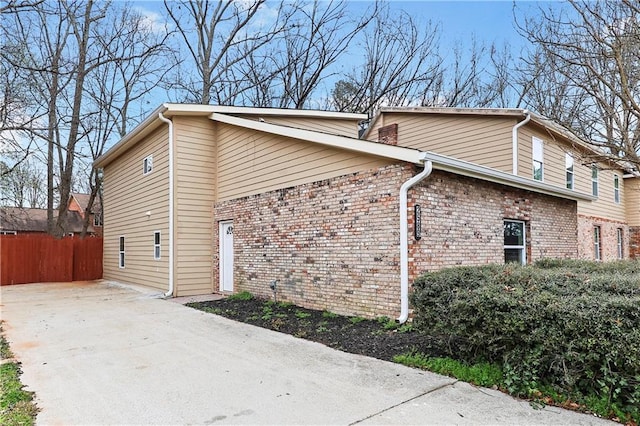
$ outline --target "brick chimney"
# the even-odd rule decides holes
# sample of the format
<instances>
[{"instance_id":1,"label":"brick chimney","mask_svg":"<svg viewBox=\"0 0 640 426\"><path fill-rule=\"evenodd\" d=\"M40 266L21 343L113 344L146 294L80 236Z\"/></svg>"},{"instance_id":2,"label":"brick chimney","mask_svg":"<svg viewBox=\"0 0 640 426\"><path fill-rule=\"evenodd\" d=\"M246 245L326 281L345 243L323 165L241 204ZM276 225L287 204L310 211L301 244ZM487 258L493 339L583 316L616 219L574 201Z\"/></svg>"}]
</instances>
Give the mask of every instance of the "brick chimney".
<instances>
[{"instance_id":1,"label":"brick chimney","mask_svg":"<svg viewBox=\"0 0 640 426\"><path fill-rule=\"evenodd\" d=\"M378 129L378 142L390 145L397 145L398 133L398 124L395 123L390 125L385 126Z\"/></svg>"}]
</instances>

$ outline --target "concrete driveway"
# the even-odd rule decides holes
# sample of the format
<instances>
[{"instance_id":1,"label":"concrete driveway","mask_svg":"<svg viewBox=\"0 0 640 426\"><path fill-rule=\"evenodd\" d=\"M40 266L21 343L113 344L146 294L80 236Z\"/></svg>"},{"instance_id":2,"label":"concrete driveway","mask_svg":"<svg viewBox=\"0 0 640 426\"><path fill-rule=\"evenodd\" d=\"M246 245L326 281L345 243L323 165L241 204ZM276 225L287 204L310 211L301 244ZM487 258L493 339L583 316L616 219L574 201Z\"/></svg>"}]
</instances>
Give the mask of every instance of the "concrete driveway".
<instances>
[{"instance_id":1,"label":"concrete driveway","mask_svg":"<svg viewBox=\"0 0 640 426\"><path fill-rule=\"evenodd\" d=\"M83 283L16 285L1 288L2 317L7 338L23 369L22 379L28 389L36 392L39 407L38 424L327 424L571 424L609 424L597 418L552 407L538 410L496 391L473 387L449 378L366 357L343 353L312 342L232 321L160 299L154 294L103 281Z\"/></svg>"}]
</instances>

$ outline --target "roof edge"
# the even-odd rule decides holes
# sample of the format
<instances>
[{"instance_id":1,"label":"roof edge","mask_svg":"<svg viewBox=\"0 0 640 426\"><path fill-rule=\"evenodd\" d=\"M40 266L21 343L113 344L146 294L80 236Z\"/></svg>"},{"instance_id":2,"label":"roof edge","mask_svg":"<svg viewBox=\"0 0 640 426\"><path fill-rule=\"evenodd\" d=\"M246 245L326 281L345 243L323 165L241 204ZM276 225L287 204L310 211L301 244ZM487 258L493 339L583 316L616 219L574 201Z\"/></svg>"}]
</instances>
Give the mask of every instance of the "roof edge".
<instances>
[{"instance_id":1,"label":"roof edge","mask_svg":"<svg viewBox=\"0 0 640 426\"><path fill-rule=\"evenodd\" d=\"M432 161L434 169L445 171L469 177L476 178L521 189L567 199L575 200L592 201L598 199L591 195L555 186L542 182L526 178L502 171L431 152L426 152L425 158Z\"/></svg>"},{"instance_id":2,"label":"roof edge","mask_svg":"<svg viewBox=\"0 0 640 426\"><path fill-rule=\"evenodd\" d=\"M209 118L214 121L246 128L267 133L304 140L336 148L408 162L416 164L423 164L422 154L419 150L397 146L368 141L360 139L317 132L310 130L301 129L246 119L219 113L212 113Z\"/></svg>"}]
</instances>

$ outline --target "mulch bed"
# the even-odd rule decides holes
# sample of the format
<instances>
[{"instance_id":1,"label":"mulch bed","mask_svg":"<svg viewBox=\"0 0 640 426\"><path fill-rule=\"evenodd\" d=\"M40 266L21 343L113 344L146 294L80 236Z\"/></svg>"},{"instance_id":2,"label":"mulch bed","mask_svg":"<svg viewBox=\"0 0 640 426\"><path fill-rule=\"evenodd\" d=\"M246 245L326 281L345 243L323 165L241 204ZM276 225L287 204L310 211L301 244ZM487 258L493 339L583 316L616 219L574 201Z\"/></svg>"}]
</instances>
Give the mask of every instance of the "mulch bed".
<instances>
[{"instance_id":1,"label":"mulch bed","mask_svg":"<svg viewBox=\"0 0 640 426\"><path fill-rule=\"evenodd\" d=\"M273 330L320 343L332 348L346 352L368 356L392 362L393 356L411 352L418 352L436 356L444 356L435 346L435 340L431 337L413 330L408 326L398 326L394 321L384 318L377 320L369 320L356 317L339 316L328 312L308 309L293 305L254 298L250 300L223 299L215 301L189 303L187 306L222 316L234 320Z\"/></svg>"}]
</instances>

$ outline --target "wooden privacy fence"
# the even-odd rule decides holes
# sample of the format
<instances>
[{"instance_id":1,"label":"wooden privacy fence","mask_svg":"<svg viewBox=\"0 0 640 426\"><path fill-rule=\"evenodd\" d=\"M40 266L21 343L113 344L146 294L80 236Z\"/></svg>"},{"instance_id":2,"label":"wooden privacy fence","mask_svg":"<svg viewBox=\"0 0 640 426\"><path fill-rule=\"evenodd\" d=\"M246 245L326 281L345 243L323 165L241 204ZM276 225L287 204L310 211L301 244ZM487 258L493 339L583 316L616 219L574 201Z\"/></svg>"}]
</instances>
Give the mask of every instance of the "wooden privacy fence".
<instances>
[{"instance_id":1,"label":"wooden privacy fence","mask_svg":"<svg viewBox=\"0 0 640 426\"><path fill-rule=\"evenodd\" d=\"M58 282L101 279L103 271L102 266L103 241L102 237L87 237L83 239L76 237L66 237L62 239L57 239L45 234L23 234L19 235L0 235L0 285L5 285L44 282Z\"/></svg>"}]
</instances>

